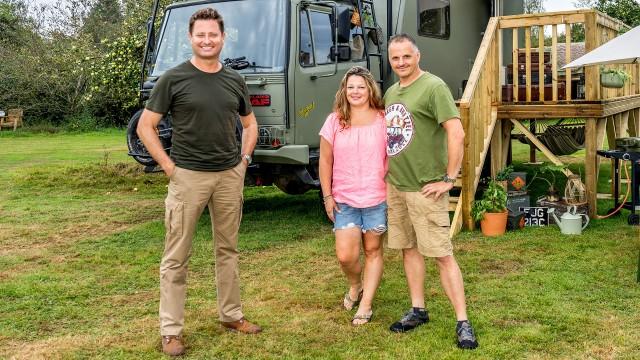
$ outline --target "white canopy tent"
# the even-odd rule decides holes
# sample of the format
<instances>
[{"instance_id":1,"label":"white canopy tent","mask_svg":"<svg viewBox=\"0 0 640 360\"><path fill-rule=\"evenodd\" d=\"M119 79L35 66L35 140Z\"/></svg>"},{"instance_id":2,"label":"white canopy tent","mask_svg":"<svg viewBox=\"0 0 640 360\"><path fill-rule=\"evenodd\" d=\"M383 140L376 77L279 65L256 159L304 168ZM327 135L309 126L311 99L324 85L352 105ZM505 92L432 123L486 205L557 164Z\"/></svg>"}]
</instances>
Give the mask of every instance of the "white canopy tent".
<instances>
[{"instance_id":1,"label":"white canopy tent","mask_svg":"<svg viewBox=\"0 0 640 360\"><path fill-rule=\"evenodd\" d=\"M598 47L586 54L564 66L563 69L568 68L573 68L588 65L623 64L635 63L640 62L640 25Z\"/></svg>"}]
</instances>

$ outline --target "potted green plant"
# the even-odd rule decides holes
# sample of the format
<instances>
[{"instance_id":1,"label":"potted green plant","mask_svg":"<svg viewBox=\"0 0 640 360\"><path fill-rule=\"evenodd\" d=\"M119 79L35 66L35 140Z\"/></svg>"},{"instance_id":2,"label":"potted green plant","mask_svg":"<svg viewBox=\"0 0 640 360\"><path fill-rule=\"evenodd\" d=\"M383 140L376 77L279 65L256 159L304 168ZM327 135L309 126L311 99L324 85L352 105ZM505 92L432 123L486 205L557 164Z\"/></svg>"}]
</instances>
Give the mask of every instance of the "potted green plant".
<instances>
[{"instance_id":1,"label":"potted green plant","mask_svg":"<svg viewBox=\"0 0 640 360\"><path fill-rule=\"evenodd\" d=\"M561 165L548 164L543 166L536 172L532 178L524 188L525 192L535 180L542 180L546 182L549 186L547 190L546 196L546 200L552 202L560 201L561 197L555 185L557 180L556 173L564 171L567 166ZM541 174L548 174L551 176L551 180L547 179L546 177L538 176Z\"/></svg>"},{"instance_id":2,"label":"potted green plant","mask_svg":"<svg viewBox=\"0 0 640 360\"><path fill-rule=\"evenodd\" d=\"M620 68L610 68L606 69L602 66L600 73L600 82L603 87L610 88L623 88L624 84L630 77L630 76L624 69Z\"/></svg>"},{"instance_id":3,"label":"potted green plant","mask_svg":"<svg viewBox=\"0 0 640 360\"><path fill-rule=\"evenodd\" d=\"M513 165L509 165L503 168L496 174L495 179L506 191L507 189L508 183L510 176L513 171L514 170Z\"/></svg>"},{"instance_id":4,"label":"potted green plant","mask_svg":"<svg viewBox=\"0 0 640 360\"><path fill-rule=\"evenodd\" d=\"M472 216L475 221L480 221L480 225L483 235L488 236L496 236L504 234L506 228L508 213L506 206L507 204L507 192L496 180L492 179L484 191L481 199L473 201L471 212Z\"/></svg>"}]
</instances>

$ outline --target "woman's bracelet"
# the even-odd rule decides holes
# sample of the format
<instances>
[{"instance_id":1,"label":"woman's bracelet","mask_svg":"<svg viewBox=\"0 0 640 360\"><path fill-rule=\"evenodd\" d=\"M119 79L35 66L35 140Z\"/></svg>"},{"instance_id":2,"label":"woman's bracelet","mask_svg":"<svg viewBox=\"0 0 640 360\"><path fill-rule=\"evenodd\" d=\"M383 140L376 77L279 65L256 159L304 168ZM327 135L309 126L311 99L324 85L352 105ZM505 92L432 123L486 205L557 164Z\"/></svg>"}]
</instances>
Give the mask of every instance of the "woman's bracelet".
<instances>
[{"instance_id":1,"label":"woman's bracelet","mask_svg":"<svg viewBox=\"0 0 640 360\"><path fill-rule=\"evenodd\" d=\"M333 197L332 194L330 194L323 197L323 202L325 202L328 198Z\"/></svg>"}]
</instances>

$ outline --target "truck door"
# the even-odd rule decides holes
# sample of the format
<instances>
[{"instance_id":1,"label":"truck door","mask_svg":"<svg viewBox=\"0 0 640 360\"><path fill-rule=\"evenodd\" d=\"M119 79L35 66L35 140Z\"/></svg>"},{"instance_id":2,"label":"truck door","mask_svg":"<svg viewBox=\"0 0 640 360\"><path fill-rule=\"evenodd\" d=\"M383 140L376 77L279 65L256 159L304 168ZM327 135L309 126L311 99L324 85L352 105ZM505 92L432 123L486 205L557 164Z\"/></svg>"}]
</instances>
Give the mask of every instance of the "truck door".
<instances>
[{"instance_id":1,"label":"truck door","mask_svg":"<svg viewBox=\"0 0 640 360\"><path fill-rule=\"evenodd\" d=\"M362 32L360 28L349 23L354 6L339 5L335 7L313 4L297 7L297 41L292 41L297 56L294 74L294 91L289 92L294 96L294 110L290 116L296 120L292 123L295 135L295 144L307 144L311 150L310 157L314 157L313 149L319 148L319 131L332 108L334 97L344 73L354 65L366 66L362 43ZM341 26L347 26L349 33L346 39L342 35L335 44L337 29ZM336 63L336 52L341 52Z\"/></svg>"}]
</instances>

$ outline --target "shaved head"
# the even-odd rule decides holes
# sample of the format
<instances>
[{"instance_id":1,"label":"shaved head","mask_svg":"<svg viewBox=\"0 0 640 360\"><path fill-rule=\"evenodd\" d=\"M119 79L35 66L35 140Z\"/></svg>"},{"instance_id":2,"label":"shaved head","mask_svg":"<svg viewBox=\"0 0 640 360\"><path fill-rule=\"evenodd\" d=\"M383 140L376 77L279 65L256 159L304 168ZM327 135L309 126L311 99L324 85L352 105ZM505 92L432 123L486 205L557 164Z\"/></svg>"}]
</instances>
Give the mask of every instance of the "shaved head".
<instances>
[{"instance_id":1,"label":"shaved head","mask_svg":"<svg viewBox=\"0 0 640 360\"><path fill-rule=\"evenodd\" d=\"M409 35L405 33L400 33L402 34L397 34L392 36L389 40L388 43L388 47L395 43L405 42L409 42L415 50L416 52L420 52L416 42L414 38Z\"/></svg>"}]
</instances>

